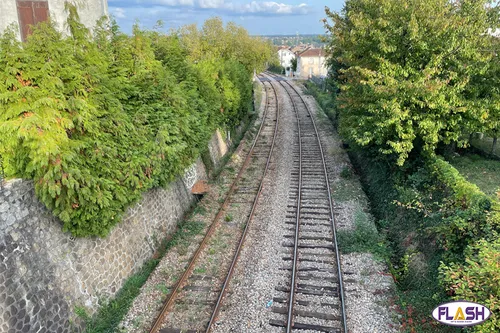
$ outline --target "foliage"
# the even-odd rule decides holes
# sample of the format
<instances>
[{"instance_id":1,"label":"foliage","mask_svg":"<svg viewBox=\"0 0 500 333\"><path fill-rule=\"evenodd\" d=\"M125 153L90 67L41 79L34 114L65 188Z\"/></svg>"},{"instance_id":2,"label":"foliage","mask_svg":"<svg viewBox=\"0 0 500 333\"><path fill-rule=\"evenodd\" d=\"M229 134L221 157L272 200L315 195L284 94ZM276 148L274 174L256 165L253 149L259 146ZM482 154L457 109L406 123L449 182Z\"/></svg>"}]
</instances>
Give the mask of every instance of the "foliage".
<instances>
[{"instance_id":1,"label":"foliage","mask_svg":"<svg viewBox=\"0 0 500 333\"><path fill-rule=\"evenodd\" d=\"M498 332L500 329L500 239L496 238L493 242L482 239L467 248L465 261L460 263L442 264L440 268L441 281L444 287L451 291L454 299L459 300L463 299L480 303L489 308L492 312L492 316L484 324L474 327L474 332Z\"/></svg>"},{"instance_id":2,"label":"foliage","mask_svg":"<svg viewBox=\"0 0 500 333\"><path fill-rule=\"evenodd\" d=\"M207 20L199 31L194 24L183 27L177 32L181 37L181 41L190 52L189 57L192 62L199 62L206 58L227 60L231 59L236 60L243 64L249 73L256 71L258 73L262 72L266 67L266 62L277 62L278 58L273 46L270 42L257 37L251 37L245 29L231 22L224 28L223 22L218 16Z\"/></svg>"},{"instance_id":3,"label":"foliage","mask_svg":"<svg viewBox=\"0 0 500 333\"><path fill-rule=\"evenodd\" d=\"M437 213L442 219L442 223L436 230L440 236L442 245L446 251L450 251L449 255L455 255L462 256L467 246L471 245L479 239L485 239L492 241L498 239L498 233L500 230L500 202L491 198L482 192L476 185L469 182L453 167L447 162L442 159L438 158L429 163L429 167L436 180L443 185L442 190L446 192L446 196Z\"/></svg>"},{"instance_id":4,"label":"foliage","mask_svg":"<svg viewBox=\"0 0 500 333\"><path fill-rule=\"evenodd\" d=\"M484 110L482 116L484 121L478 126L470 128L468 133L475 132L483 132L487 135L493 138L498 138L500 131L500 42L500 38L496 37L490 37L484 51L490 52L492 56L487 70L471 77L471 84L475 88L467 93L466 97L471 101L471 104ZM494 143L488 151L493 153L496 143L494 139Z\"/></svg>"},{"instance_id":5,"label":"foliage","mask_svg":"<svg viewBox=\"0 0 500 333\"><path fill-rule=\"evenodd\" d=\"M285 74L285 68L280 65L273 64L268 67L268 71L278 74L283 75L281 74Z\"/></svg>"},{"instance_id":6,"label":"foliage","mask_svg":"<svg viewBox=\"0 0 500 333\"><path fill-rule=\"evenodd\" d=\"M487 128L486 122L492 123L498 120L498 94L489 82L481 81L483 73L491 73L498 64L491 49L491 37L486 33L488 28L494 28L498 25L496 5L487 6L492 1L486 0L475 1L469 0L450 1L446 0L348 0L342 13L334 13L327 9L327 14L333 21L333 26L325 22L330 35L329 49L331 53L329 64L340 90L337 99L340 115L339 130L344 137L360 146L368 147L394 158L397 165L403 165L413 151L421 152L431 157L438 144L456 142L463 145L462 133Z\"/></svg>"},{"instance_id":7,"label":"foliage","mask_svg":"<svg viewBox=\"0 0 500 333\"><path fill-rule=\"evenodd\" d=\"M335 100L334 95L330 90L325 92L321 90L319 86L314 82L310 80L305 82L306 92L314 96L316 100L324 112L332 122L335 128L337 128L338 122L338 117L337 108L335 104L336 98ZM329 86L327 87L330 89L333 87ZM327 81L328 84L331 81Z\"/></svg>"},{"instance_id":8,"label":"foliage","mask_svg":"<svg viewBox=\"0 0 500 333\"><path fill-rule=\"evenodd\" d=\"M126 207L140 198L143 192L155 186L165 186L186 168L205 149L207 141L217 127L234 127L251 109L252 96L251 76L253 68L262 69L270 53L262 53L269 45L247 36L245 30L230 23L226 29L219 25L220 21L208 21L201 31L191 31L204 38L192 42L202 44L204 56L195 63L196 49L187 48L188 42L180 34L163 35L134 27L132 37L121 33L115 23L101 20L92 36L80 22L75 8L69 6L68 26L71 33L67 38L57 31L51 22L36 26L25 44L17 42L12 28L0 38L0 154L6 161L11 175L34 180L37 197L64 223L64 228L76 236L106 235L119 220ZM225 35L232 37L215 44L207 43L210 35L212 41ZM225 47L220 59L221 45Z\"/></svg>"},{"instance_id":9,"label":"foliage","mask_svg":"<svg viewBox=\"0 0 500 333\"><path fill-rule=\"evenodd\" d=\"M297 70L297 63L298 61L296 57L295 57L291 59L291 70L295 73Z\"/></svg>"},{"instance_id":10,"label":"foliage","mask_svg":"<svg viewBox=\"0 0 500 333\"><path fill-rule=\"evenodd\" d=\"M389 264L391 273L397 285L398 304L401 309L403 323L412 323L413 332L455 332L444 325L433 326L429 315L436 305L446 301L447 297L443 289L438 282L438 270L443 253L436 243L435 238L429 231L438 221L424 217L425 213L398 203L409 201L418 193L431 186L430 173L421 167L407 179L404 172L383 160L374 156L373 151L362 149L349 149L349 156L359 175L365 192L370 200L371 211L375 218L375 222L382 240L385 239L385 247L389 253L386 257L390 258ZM420 267L414 264L423 261L427 265ZM425 260L416 261L419 257Z\"/></svg>"}]
</instances>

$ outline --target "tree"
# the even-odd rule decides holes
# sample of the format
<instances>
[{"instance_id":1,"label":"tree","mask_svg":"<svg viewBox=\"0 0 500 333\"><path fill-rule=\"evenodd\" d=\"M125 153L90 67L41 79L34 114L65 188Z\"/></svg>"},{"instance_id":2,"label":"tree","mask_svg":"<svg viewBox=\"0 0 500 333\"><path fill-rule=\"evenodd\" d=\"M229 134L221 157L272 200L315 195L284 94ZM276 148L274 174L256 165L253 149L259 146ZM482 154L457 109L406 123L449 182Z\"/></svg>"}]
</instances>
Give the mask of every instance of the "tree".
<instances>
[{"instance_id":1,"label":"tree","mask_svg":"<svg viewBox=\"0 0 500 333\"><path fill-rule=\"evenodd\" d=\"M291 59L291 67L293 72L295 73L297 69L297 58L295 57Z\"/></svg>"},{"instance_id":2,"label":"tree","mask_svg":"<svg viewBox=\"0 0 500 333\"><path fill-rule=\"evenodd\" d=\"M336 99L340 114L339 129L343 136L355 144L372 148L384 154L394 156L398 165L403 165L413 150L428 155L433 155L438 144L455 142L461 145L465 144L462 134L473 129L482 129L491 111L479 102L485 99L478 93L475 100L467 97L477 89L472 78L482 75L489 68L492 57L491 52L483 52L488 43L487 29L497 25L490 14L498 8L485 6L491 1L483 0L347 0L342 13L333 13L327 7L326 12L334 25L324 22L329 33L330 67L340 89Z\"/></svg>"},{"instance_id":3,"label":"tree","mask_svg":"<svg viewBox=\"0 0 500 333\"><path fill-rule=\"evenodd\" d=\"M18 42L12 28L0 37L0 156L6 161L8 175L34 180L36 196L64 223L64 228L77 236L106 235L119 220L126 207L140 198L142 193L155 186L164 186L180 174L198 157L216 128L234 129L249 112L252 104L252 68L263 68L270 57L267 43L251 38L242 28L232 25L224 29L221 20L210 20L200 32L192 26L167 35L134 27L131 36L121 33L114 21L101 20L91 34L79 21L76 7L67 5L69 35L63 35L49 22L35 27L25 43Z\"/></svg>"}]
</instances>

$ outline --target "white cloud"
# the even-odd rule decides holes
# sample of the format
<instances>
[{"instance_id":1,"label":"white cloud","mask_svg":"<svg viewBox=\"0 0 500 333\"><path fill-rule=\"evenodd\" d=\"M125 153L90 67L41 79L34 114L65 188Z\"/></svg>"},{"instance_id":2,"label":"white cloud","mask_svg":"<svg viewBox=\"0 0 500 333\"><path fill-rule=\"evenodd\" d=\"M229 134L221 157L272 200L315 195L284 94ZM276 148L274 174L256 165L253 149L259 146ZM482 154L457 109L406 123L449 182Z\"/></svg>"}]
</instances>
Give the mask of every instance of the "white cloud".
<instances>
[{"instance_id":1,"label":"white cloud","mask_svg":"<svg viewBox=\"0 0 500 333\"><path fill-rule=\"evenodd\" d=\"M306 14L310 11L310 7L303 3L297 6L274 2L262 2L252 1L251 3L245 4L240 7L241 8L236 7L236 10L242 13L259 14L274 14L283 15L302 14Z\"/></svg>"},{"instance_id":2,"label":"white cloud","mask_svg":"<svg viewBox=\"0 0 500 333\"><path fill-rule=\"evenodd\" d=\"M182 6L189 6L191 7L195 5L194 0L137 0L137 3L141 5L160 5L173 7Z\"/></svg>"},{"instance_id":3,"label":"white cloud","mask_svg":"<svg viewBox=\"0 0 500 333\"><path fill-rule=\"evenodd\" d=\"M205 9L210 8L225 8L227 4L226 4L224 0L199 0L198 2L198 6L201 8Z\"/></svg>"},{"instance_id":4,"label":"white cloud","mask_svg":"<svg viewBox=\"0 0 500 333\"><path fill-rule=\"evenodd\" d=\"M222 0L136 0L135 3L140 5L149 6L187 7L200 10L217 9L222 11L230 15L256 15L260 16L265 15L278 15L282 16L289 15L304 15L311 12L311 7L304 3L297 5L293 5L271 1L253 1L245 3ZM129 0L129 4L132 5L133 1Z\"/></svg>"},{"instance_id":5,"label":"white cloud","mask_svg":"<svg viewBox=\"0 0 500 333\"><path fill-rule=\"evenodd\" d=\"M119 8L120 7L116 8L112 8L112 14L117 18L126 18L125 11L123 8Z\"/></svg>"}]
</instances>

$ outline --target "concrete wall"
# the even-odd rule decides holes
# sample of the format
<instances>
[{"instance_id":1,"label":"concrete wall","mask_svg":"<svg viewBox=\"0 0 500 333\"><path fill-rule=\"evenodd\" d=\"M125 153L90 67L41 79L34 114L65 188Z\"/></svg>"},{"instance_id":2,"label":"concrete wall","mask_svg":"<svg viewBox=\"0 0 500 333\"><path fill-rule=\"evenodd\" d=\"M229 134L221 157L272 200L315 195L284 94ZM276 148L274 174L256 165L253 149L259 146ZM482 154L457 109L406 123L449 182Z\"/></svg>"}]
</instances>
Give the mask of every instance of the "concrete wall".
<instances>
[{"instance_id":1,"label":"concrete wall","mask_svg":"<svg viewBox=\"0 0 500 333\"><path fill-rule=\"evenodd\" d=\"M16 0L0 0L0 33L2 33L10 24L14 23L18 25L18 20L17 11ZM21 38L20 32L18 29L18 38Z\"/></svg>"},{"instance_id":2,"label":"concrete wall","mask_svg":"<svg viewBox=\"0 0 500 333\"><path fill-rule=\"evenodd\" d=\"M108 16L108 7L107 0L69 0L78 7L81 22L91 29L94 26L97 20L104 16ZM19 25L16 0L0 0L0 33L4 31L6 27L13 23ZM54 20L59 30L65 32L67 31L66 26L67 13L64 9L64 5L67 0L48 0L51 20ZM18 36L20 40L20 32Z\"/></svg>"},{"instance_id":3,"label":"concrete wall","mask_svg":"<svg viewBox=\"0 0 500 333\"><path fill-rule=\"evenodd\" d=\"M325 57L299 57L297 64L297 75L303 78L309 78L311 75L316 76L326 76L328 72L326 65L326 61Z\"/></svg>"},{"instance_id":4,"label":"concrete wall","mask_svg":"<svg viewBox=\"0 0 500 333\"><path fill-rule=\"evenodd\" d=\"M80 321L74 313L75 306L83 306L92 314L99 306L99 301L114 296L129 276L137 271L152 256L160 241L175 230L177 224L194 199L189 190L195 182L206 177L204 164L199 160L186 170L185 176L170 184L167 189L154 189L144 194L141 201L128 209L122 222L113 229L106 239L95 238L75 239L69 234L62 232L61 223L36 199L31 181L18 180L10 181L0 192L0 333L35 332L79 332ZM208 146L216 163L220 159L222 151L228 151L217 133Z\"/></svg>"}]
</instances>

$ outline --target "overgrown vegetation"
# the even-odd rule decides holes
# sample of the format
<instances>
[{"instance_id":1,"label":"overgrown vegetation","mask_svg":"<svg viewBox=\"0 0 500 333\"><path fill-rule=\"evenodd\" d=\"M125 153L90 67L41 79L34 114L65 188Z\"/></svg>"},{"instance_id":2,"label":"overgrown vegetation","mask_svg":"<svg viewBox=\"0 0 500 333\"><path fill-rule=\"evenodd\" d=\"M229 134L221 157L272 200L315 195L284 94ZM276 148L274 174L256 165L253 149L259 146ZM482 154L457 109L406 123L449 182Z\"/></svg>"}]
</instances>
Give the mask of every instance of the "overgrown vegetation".
<instances>
[{"instance_id":1,"label":"overgrown vegetation","mask_svg":"<svg viewBox=\"0 0 500 333\"><path fill-rule=\"evenodd\" d=\"M336 98L339 114L339 131L345 138L358 145L387 156L401 166L416 152L432 156L439 144L466 145L463 133L498 131L500 118L499 109L500 92L498 52L499 46L498 39L488 34L488 29L499 27L498 7L490 0L460 0L456 1L440 0L348 0L342 13L326 12L335 25L326 24L330 37L329 48L331 52L329 63L332 72L334 87L340 91Z\"/></svg>"},{"instance_id":2,"label":"overgrown vegetation","mask_svg":"<svg viewBox=\"0 0 500 333\"><path fill-rule=\"evenodd\" d=\"M272 60L274 52L270 44L249 36L244 29L231 23L225 26L219 18L209 19L200 30L192 25L166 35L159 32L141 30L136 24L130 37L120 32L116 23L103 19L97 25L92 36L80 22L75 7L68 6L70 36L64 36L49 22L34 28L26 43L16 41L14 29L7 30L0 39L0 154L4 160L8 175L34 180L37 197L64 223L64 229L76 236L106 235L120 219L126 207L138 199L144 191L156 186L165 186L190 165L204 149L215 128L233 129L251 111L252 91L251 78L254 70L261 72L266 62Z\"/></svg>"},{"instance_id":3,"label":"overgrown vegetation","mask_svg":"<svg viewBox=\"0 0 500 333\"><path fill-rule=\"evenodd\" d=\"M278 74L285 74L285 68L278 64L271 64L268 69L271 72Z\"/></svg>"},{"instance_id":4,"label":"overgrown vegetation","mask_svg":"<svg viewBox=\"0 0 500 333\"><path fill-rule=\"evenodd\" d=\"M406 310L402 325L409 332L457 331L432 321L431 310L441 302L452 299L465 299L487 305L494 314L488 321L469 330L480 332L500 331L499 255L500 203L492 191L499 186L495 171L489 176L490 184L476 180L485 193L439 155L453 156L455 147L467 147L472 132L482 132L491 137L496 137L500 119L498 40L487 32L498 27L498 4L492 1L400 0L348 0L341 13L326 12L334 24L325 23L328 31L330 52L329 65L331 73L327 86L330 96L310 86L309 90L318 98L350 147L350 156L362 178L380 232L384 234L391 251L390 260L391 271L399 287L400 305ZM450 157L451 161L473 181L482 175L467 174L474 161ZM490 163L483 159L478 167L490 167Z\"/></svg>"}]
</instances>

